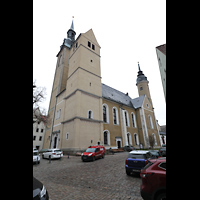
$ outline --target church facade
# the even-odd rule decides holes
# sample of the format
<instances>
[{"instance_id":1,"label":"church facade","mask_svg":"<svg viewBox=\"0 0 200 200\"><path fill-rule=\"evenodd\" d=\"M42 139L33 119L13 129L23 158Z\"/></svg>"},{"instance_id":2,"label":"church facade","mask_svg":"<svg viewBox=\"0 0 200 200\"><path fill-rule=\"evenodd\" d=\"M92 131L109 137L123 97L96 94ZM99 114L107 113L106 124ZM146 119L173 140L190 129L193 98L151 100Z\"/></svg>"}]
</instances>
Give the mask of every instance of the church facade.
<instances>
[{"instance_id":1,"label":"church facade","mask_svg":"<svg viewBox=\"0 0 200 200\"><path fill-rule=\"evenodd\" d=\"M48 113L49 119L49 124L46 129L43 148L59 148L66 152L84 151L88 146L97 144L104 145L106 149L110 148L115 149L120 148L124 146L131 145L139 149L141 144L145 148L150 148L149 137L153 136L155 143L155 147L160 147L160 142L158 128L155 116L147 78L141 70L139 64L136 85L138 89L139 97L133 99L128 95L106 85L101 82L100 47L94 34L92 28L85 33L82 33L75 39L76 32L74 30L73 20L71 26L67 33L67 37L63 42L57 55L57 61L52 90Z\"/></svg>"}]
</instances>

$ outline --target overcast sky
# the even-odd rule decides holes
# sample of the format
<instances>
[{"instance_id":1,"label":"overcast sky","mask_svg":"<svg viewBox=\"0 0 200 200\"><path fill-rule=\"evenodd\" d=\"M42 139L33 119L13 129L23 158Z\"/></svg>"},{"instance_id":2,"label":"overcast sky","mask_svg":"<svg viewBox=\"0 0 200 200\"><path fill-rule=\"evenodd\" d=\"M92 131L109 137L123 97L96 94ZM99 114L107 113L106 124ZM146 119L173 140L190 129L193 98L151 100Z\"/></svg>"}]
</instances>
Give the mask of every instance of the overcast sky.
<instances>
[{"instance_id":1,"label":"overcast sky","mask_svg":"<svg viewBox=\"0 0 200 200\"><path fill-rule=\"evenodd\" d=\"M166 43L166 0L108 0L59 0L33 0L33 80L36 80L36 86L46 87L46 100L40 105L48 111L49 104L56 64L57 60L56 56L60 49L64 38L67 38L67 32L71 25L73 15L74 17L74 28L76 32L76 39L80 33L86 33L91 27L101 48L101 70L102 82L122 92L128 93L131 98L139 97L136 82L138 67L138 61L139 61L141 69L149 81L149 87L156 117L160 125L166 125L166 105L164 97L156 51L155 47Z\"/></svg>"}]
</instances>

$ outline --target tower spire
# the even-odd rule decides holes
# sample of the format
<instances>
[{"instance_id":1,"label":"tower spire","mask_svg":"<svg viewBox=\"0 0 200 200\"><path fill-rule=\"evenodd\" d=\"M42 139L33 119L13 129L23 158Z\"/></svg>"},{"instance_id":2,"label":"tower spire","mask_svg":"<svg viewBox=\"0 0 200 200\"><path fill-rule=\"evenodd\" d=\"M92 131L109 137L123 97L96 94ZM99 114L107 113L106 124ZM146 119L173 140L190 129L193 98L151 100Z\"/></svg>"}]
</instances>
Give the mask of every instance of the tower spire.
<instances>
[{"instance_id":1,"label":"tower spire","mask_svg":"<svg viewBox=\"0 0 200 200\"><path fill-rule=\"evenodd\" d=\"M72 16L72 23L70 29L72 29L74 32L74 23L73 22L74 16Z\"/></svg>"},{"instance_id":2,"label":"tower spire","mask_svg":"<svg viewBox=\"0 0 200 200\"><path fill-rule=\"evenodd\" d=\"M140 66L138 61L138 70L141 71Z\"/></svg>"}]
</instances>

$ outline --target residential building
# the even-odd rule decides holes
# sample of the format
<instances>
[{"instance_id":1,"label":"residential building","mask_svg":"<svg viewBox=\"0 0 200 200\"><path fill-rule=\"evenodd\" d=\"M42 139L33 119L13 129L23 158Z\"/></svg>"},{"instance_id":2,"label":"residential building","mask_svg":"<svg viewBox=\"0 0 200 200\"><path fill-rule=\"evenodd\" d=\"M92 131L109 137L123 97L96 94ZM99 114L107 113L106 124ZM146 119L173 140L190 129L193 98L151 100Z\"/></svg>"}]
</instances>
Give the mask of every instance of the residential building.
<instances>
[{"instance_id":1,"label":"residential building","mask_svg":"<svg viewBox=\"0 0 200 200\"><path fill-rule=\"evenodd\" d=\"M166 44L162 44L164 45L157 46L156 49L157 56L158 60L159 67L161 78L163 88L165 99L166 102Z\"/></svg>"}]
</instances>

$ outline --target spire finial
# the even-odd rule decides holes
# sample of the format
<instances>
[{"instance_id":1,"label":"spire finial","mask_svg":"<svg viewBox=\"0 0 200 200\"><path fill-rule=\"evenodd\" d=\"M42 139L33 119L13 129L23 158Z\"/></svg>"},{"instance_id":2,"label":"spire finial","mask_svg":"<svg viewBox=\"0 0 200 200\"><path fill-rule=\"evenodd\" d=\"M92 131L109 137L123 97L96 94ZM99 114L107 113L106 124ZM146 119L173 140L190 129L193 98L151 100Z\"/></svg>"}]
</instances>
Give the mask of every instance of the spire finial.
<instances>
[{"instance_id":1,"label":"spire finial","mask_svg":"<svg viewBox=\"0 0 200 200\"><path fill-rule=\"evenodd\" d=\"M138 61L138 70L141 71L140 66Z\"/></svg>"},{"instance_id":2,"label":"spire finial","mask_svg":"<svg viewBox=\"0 0 200 200\"><path fill-rule=\"evenodd\" d=\"M72 16L72 23L70 29L74 30L74 26L73 22L74 16Z\"/></svg>"}]
</instances>

